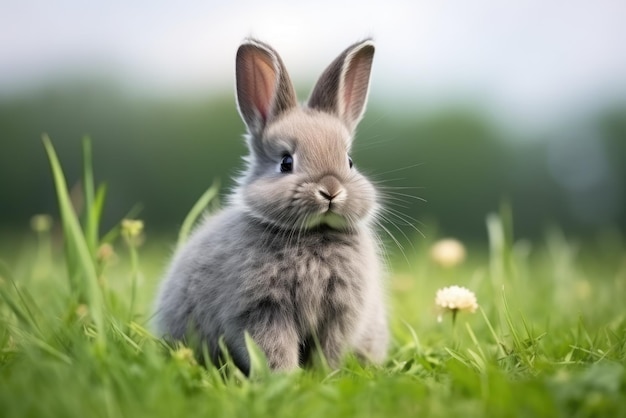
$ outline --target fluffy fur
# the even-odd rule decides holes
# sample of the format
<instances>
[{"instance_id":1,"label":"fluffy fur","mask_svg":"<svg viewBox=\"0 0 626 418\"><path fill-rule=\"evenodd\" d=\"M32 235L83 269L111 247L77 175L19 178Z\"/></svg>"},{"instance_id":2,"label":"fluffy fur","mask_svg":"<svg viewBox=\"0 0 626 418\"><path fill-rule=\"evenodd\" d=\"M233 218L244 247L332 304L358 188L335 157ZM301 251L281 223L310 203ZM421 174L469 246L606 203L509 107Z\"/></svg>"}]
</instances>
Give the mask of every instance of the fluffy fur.
<instances>
[{"instance_id":1,"label":"fluffy fur","mask_svg":"<svg viewBox=\"0 0 626 418\"><path fill-rule=\"evenodd\" d=\"M209 218L195 230L187 243L176 253L160 289L156 315L159 331L177 340L192 336L208 346L212 362L220 359L218 340L222 337L236 365L246 373L250 368L243 332L248 332L265 353L272 370L291 370L309 363L313 350L320 349L331 366L336 366L347 350L378 363L385 357L388 341L380 249L371 223L378 208L377 193L371 183L353 167L349 155L354 130L365 109L374 47L369 40L349 46L322 74L306 105L299 106L290 79L278 54L267 45L250 38L239 47L236 62L237 95L239 111L248 128L249 153L246 170L240 179L227 207Z\"/></svg>"}]
</instances>

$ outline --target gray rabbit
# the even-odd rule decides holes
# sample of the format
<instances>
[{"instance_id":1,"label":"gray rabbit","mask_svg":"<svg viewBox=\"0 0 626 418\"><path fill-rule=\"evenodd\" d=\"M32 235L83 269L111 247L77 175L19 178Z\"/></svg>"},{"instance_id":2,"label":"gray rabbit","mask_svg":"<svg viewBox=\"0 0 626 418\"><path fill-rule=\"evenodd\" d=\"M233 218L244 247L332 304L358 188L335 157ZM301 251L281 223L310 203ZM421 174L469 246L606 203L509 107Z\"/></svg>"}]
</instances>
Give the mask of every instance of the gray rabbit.
<instances>
[{"instance_id":1,"label":"gray rabbit","mask_svg":"<svg viewBox=\"0 0 626 418\"><path fill-rule=\"evenodd\" d=\"M389 338L386 314L381 249L373 225L379 206L376 189L354 166L349 154L355 128L364 113L375 46L370 39L354 44L341 53L321 75L306 105L298 105L293 85L280 57L270 46L250 38L239 47L236 58L236 89L239 111L248 129L247 142L249 149L246 170L240 178L226 208L206 219L176 253L160 290L156 315L159 332L175 339L188 339L207 345L212 362L220 362L219 340L222 336L229 353L238 367L248 374L250 363L244 340L245 330L264 352L273 371L288 371L310 363L314 350L320 350L330 365L336 367L345 353L352 352L372 362L381 362L385 357Z\"/></svg>"}]
</instances>

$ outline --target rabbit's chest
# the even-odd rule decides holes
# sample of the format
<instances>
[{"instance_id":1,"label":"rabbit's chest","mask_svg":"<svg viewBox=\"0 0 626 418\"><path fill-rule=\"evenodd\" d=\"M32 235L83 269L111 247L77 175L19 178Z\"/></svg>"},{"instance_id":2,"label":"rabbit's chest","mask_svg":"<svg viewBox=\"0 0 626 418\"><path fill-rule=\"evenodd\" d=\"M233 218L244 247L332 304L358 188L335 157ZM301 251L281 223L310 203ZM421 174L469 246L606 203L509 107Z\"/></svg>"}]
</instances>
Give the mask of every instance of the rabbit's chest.
<instances>
[{"instance_id":1,"label":"rabbit's chest","mask_svg":"<svg viewBox=\"0 0 626 418\"><path fill-rule=\"evenodd\" d=\"M267 245L261 246L239 258L239 263L233 267L233 279L239 283L235 297L242 314L252 311L271 308L273 313L278 312L294 321L301 335L319 333L330 324L338 324L347 331L367 309L367 305L379 274L376 249L365 235L311 234L307 236L300 236L298 240L264 239Z\"/></svg>"},{"instance_id":2,"label":"rabbit's chest","mask_svg":"<svg viewBox=\"0 0 626 418\"><path fill-rule=\"evenodd\" d=\"M362 309L363 301L363 289L366 284L366 274L363 270L364 264L362 260L364 255L360 253L358 248L349 244L344 245L335 243L324 246L318 246L311 249L297 251L289 257L288 264L294 266L293 270L285 269L288 273L283 278L282 285L289 290L289 301L296 320L303 332L309 332L313 329L317 329L324 324L335 321L349 321Z\"/></svg>"}]
</instances>

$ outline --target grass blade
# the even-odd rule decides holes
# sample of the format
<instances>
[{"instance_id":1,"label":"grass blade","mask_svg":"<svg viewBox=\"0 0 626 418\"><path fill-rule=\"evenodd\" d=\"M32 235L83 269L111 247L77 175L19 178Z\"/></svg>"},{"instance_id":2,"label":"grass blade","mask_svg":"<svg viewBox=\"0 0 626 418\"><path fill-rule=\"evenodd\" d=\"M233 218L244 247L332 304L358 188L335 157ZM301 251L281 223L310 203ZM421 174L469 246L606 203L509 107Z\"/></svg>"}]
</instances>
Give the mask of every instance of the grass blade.
<instances>
[{"instance_id":1,"label":"grass blade","mask_svg":"<svg viewBox=\"0 0 626 418\"><path fill-rule=\"evenodd\" d=\"M215 180L210 188L206 190L194 205L186 217L180 229L177 245L178 248L185 242L198 218L213 199L217 196L219 188L219 183Z\"/></svg>"},{"instance_id":2,"label":"grass blade","mask_svg":"<svg viewBox=\"0 0 626 418\"><path fill-rule=\"evenodd\" d=\"M83 153L83 188L85 203L84 222L83 226L85 233L85 238L90 251L91 256L95 259L95 255L97 247L98 235L98 223L97 212L93 210L95 197L94 186L94 181L92 165L92 149L90 137L85 136L82 141Z\"/></svg>"},{"instance_id":3,"label":"grass blade","mask_svg":"<svg viewBox=\"0 0 626 418\"><path fill-rule=\"evenodd\" d=\"M79 287L78 292L86 298L94 324L97 330L96 341L102 348L106 347L104 320L103 299L98 283L95 265L89 247L71 203L66 182L59 160L48 136L44 134L43 141L50 163L56 189L60 213L63 225L66 247L73 257L67 259L69 263L76 263L68 265L68 271L72 276L72 282Z\"/></svg>"},{"instance_id":4,"label":"grass blade","mask_svg":"<svg viewBox=\"0 0 626 418\"><path fill-rule=\"evenodd\" d=\"M250 377L261 377L268 376L270 372L269 368L265 354L261 349L254 341L247 331L244 335L245 342L249 357L250 361Z\"/></svg>"}]
</instances>

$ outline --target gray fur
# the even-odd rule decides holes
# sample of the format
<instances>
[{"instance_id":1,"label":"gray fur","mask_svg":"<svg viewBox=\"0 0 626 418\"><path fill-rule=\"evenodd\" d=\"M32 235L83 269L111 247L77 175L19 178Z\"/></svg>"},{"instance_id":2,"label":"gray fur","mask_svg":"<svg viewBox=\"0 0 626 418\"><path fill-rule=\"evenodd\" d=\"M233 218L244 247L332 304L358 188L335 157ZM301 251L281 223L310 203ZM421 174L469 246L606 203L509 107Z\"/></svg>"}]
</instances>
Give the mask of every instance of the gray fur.
<instances>
[{"instance_id":1,"label":"gray fur","mask_svg":"<svg viewBox=\"0 0 626 418\"><path fill-rule=\"evenodd\" d=\"M378 208L376 189L348 161L353 131L364 110L374 49L370 40L352 45L335 60L320 79L308 105L298 106L292 86L281 60L272 48L255 40L247 40L237 53L237 94L239 110L248 127L249 154L246 169L226 208L205 220L194 232L187 243L176 253L160 289L156 315L159 331L178 340L191 336L207 344L213 362L219 361L218 340L222 337L237 366L245 372L249 371L249 360L244 341L244 331L248 332L265 353L273 370L292 370L310 361L312 351L318 346L331 366L336 366L348 350L374 362L383 361L387 350L388 336L380 248L371 224ZM282 173L279 168L285 154L294 156L293 173Z\"/></svg>"}]
</instances>

